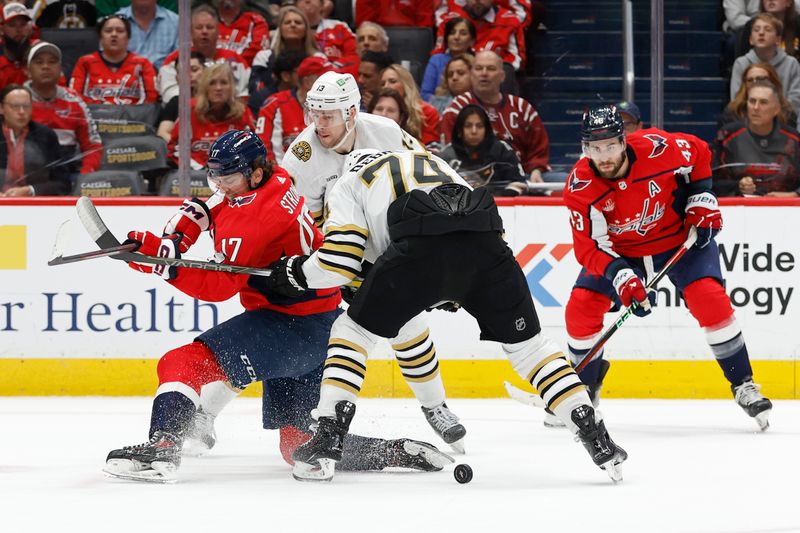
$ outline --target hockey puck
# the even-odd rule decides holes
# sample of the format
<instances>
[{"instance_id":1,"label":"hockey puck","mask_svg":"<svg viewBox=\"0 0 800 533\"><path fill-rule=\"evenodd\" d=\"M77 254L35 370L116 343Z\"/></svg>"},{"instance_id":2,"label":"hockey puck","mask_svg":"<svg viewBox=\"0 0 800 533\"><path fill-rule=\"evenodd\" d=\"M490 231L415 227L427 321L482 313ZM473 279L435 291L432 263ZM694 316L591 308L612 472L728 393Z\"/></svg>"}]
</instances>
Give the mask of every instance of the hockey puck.
<instances>
[{"instance_id":1,"label":"hockey puck","mask_svg":"<svg viewBox=\"0 0 800 533\"><path fill-rule=\"evenodd\" d=\"M461 484L465 484L470 482L473 477L473 470L469 465L465 464L460 464L455 467L454 472L454 476L457 482Z\"/></svg>"}]
</instances>

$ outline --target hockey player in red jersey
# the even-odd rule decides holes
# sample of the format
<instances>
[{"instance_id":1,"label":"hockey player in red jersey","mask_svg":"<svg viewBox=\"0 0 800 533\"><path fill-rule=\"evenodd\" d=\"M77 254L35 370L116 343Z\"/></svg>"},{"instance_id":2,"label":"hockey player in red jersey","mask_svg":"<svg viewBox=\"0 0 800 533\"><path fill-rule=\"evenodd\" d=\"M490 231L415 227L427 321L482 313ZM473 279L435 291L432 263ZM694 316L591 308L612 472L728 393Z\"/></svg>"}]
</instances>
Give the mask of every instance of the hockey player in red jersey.
<instances>
[{"instance_id":1,"label":"hockey player in red jersey","mask_svg":"<svg viewBox=\"0 0 800 533\"><path fill-rule=\"evenodd\" d=\"M339 288L310 291L302 297L290 298L268 290L263 277L130 263L135 270L158 275L183 292L204 301L223 301L238 294L245 312L199 335L194 342L168 352L158 362L159 385L153 402L149 442L110 451L104 471L110 475L126 479L163 482L174 481L180 463L183 441L200 403L202 386L224 381L241 390L254 381L266 381L270 391L274 382L283 395L273 398L273 426L281 429L281 452L288 461L294 448L308 440L308 409L316 403L330 327L339 313ZM265 146L252 131L228 131L212 144L209 154L209 179L220 190L206 202L196 199L187 202L167 226L169 233L159 237L149 232L131 231L127 242L138 243L143 254L178 258L206 229L212 232L217 259L225 263L264 267L285 253L297 254L310 253L322 243L322 237L286 171L267 162ZM436 471L452 459L427 444L405 439L388 441L358 437L350 442L351 468L363 470L397 466Z\"/></svg>"},{"instance_id":2,"label":"hockey player in red jersey","mask_svg":"<svg viewBox=\"0 0 800 533\"><path fill-rule=\"evenodd\" d=\"M576 258L583 267L567 303L566 318L570 356L576 366L597 340L603 326L603 316L615 303L633 307L637 317L650 314L655 295L645 291L646 280L659 270L685 240L690 226L697 228L697 242L667 275L683 297L690 312L704 331L707 341L731 388L736 401L765 430L772 405L759 391L760 386L755 384L744 338L723 285L715 235L722 227L722 217L711 187L710 151L706 143L693 135L667 132L653 128L641 130L625 136L622 120L614 105L602 105L588 110L583 117L582 142L584 155L571 170L564 193L564 201L569 210ZM603 379L610 366L601 350L579 375L597 404Z\"/></svg>"}]
</instances>

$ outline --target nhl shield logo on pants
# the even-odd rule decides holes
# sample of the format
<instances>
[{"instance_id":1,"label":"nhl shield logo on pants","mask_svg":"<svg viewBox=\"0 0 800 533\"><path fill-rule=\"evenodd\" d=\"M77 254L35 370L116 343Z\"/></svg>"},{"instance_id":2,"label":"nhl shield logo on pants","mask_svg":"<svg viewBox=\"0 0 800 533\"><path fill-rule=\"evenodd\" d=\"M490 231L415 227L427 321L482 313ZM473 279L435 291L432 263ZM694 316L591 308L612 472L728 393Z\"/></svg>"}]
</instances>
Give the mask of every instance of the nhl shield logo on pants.
<instances>
[{"instance_id":1,"label":"nhl shield logo on pants","mask_svg":"<svg viewBox=\"0 0 800 533\"><path fill-rule=\"evenodd\" d=\"M517 331L521 331L525 329L526 325L524 318L525 317L520 317L515 320L515 327Z\"/></svg>"}]
</instances>

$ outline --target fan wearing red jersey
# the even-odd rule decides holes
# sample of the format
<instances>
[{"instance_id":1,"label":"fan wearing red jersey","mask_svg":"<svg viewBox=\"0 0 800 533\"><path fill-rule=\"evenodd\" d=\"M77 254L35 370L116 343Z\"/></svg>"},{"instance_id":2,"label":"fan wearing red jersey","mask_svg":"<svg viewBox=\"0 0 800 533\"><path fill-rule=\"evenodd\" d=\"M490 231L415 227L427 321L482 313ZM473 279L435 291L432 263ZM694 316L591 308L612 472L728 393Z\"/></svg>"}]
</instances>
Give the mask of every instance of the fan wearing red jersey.
<instances>
[{"instance_id":1,"label":"fan wearing red jersey","mask_svg":"<svg viewBox=\"0 0 800 533\"><path fill-rule=\"evenodd\" d=\"M698 238L694 245L667 275L683 297L690 312L703 329L710 348L730 385L736 401L764 430L767 426L772 403L759 392L760 386L755 383L744 338L723 285L717 245L713 237L722 227L722 217L711 189L710 150L705 142L692 135L668 132L652 128L625 135L623 122L615 106L602 105L585 112L582 128L583 157L573 166L564 191L564 201L570 213L575 254L582 268L565 310L570 354L574 365L580 362L597 340L603 326L603 315L615 304L634 305L634 313L641 317L650 313L655 295L645 293L646 280L659 270L685 240L690 226L697 227ZM597 404L603 379L609 367L601 349L579 375Z\"/></svg>"},{"instance_id":2,"label":"fan wearing red jersey","mask_svg":"<svg viewBox=\"0 0 800 533\"><path fill-rule=\"evenodd\" d=\"M121 16L116 15L104 18L97 30L99 35L100 51L79 58L73 70L69 86L89 104L134 105L158 102L158 95L155 85L156 73L155 69L148 59L127 50L131 32L130 20Z\"/></svg>"},{"instance_id":3,"label":"fan wearing red jersey","mask_svg":"<svg viewBox=\"0 0 800 533\"><path fill-rule=\"evenodd\" d=\"M252 66L253 59L258 52L269 48L269 29L267 23L263 17L256 13L242 10L242 0L221 0L218 5L217 11L219 18L217 47L233 51L241 55L246 62L248 67Z\"/></svg>"},{"instance_id":4,"label":"fan wearing red jersey","mask_svg":"<svg viewBox=\"0 0 800 533\"><path fill-rule=\"evenodd\" d=\"M308 20L310 26L314 31L317 44L320 49L330 61L334 63L338 70L343 73L349 73L357 78L360 59L356 49L357 45L355 35L350 29L347 24L339 20L324 18L323 11L324 6L322 0L297 0L296 6L304 12Z\"/></svg>"},{"instance_id":5,"label":"fan wearing red jersey","mask_svg":"<svg viewBox=\"0 0 800 533\"><path fill-rule=\"evenodd\" d=\"M307 409L316 402L330 327L341 311L337 308L341 299L338 288L309 291L300 297L290 298L269 290L262 277L174 267L154 267L130 263L135 270L158 275L186 294L205 301L223 301L238 294L245 311L199 335L193 342L165 353L157 365L159 384L153 403L148 442L110 451L104 470L109 475L131 480L165 482L175 481L185 439L201 404L201 389L206 385L225 382L240 390L257 381L280 384L295 383L292 394L272 398L276 414L275 427L281 429L281 454L287 457L311 436L304 431L310 422ZM323 239L286 171L267 162L265 146L252 131L228 131L210 147L208 179L219 191L206 202L195 199L185 202L181 212L166 227L177 232L159 237L147 231L130 231L126 242L139 243L139 253L175 258L205 230L211 230L216 256L223 263L263 267L278 259L283 253L306 254L319 247ZM387 441L359 437L350 441L349 453L353 469L381 469L390 465L437 471L449 458L433 446L406 439Z\"/></svg>"}]
</instances>

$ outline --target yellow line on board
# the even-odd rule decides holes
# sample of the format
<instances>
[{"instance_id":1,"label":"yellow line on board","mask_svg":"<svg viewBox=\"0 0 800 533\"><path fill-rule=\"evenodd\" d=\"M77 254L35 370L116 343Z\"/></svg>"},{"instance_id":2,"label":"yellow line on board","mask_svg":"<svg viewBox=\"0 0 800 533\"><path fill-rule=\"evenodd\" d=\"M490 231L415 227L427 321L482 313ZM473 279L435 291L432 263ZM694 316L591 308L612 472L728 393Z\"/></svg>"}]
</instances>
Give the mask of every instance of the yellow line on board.
<instances>
[{"instance_id":1,"label":"yellow line on board","mask_svg":"<svg viewBox=\"0 0 800 533\"><path fill-rule=\"evenodd\" d=\"M79 396L93 395L106 396L150 396L156 391L156 359L70 359L0 359L0 396L43 396L56 395ZM731 391L715 361L676 361L656 360L652 361L613 361L602 392L604 398L731 398ZM526 390L531 390L505 360L440 360L440 370L450 398L506 398L503 381L507 380ZM763 360L753 362L755 380L762 385L764 394L772 399L800 399L800 366L794 360ZM367 363L368 369L361 396L366 397L408 398L413 396L395 362L390 360L372 360ZM245 396L261 396L261 384L254 384L245 391Z\"/></svg>"}]
</instances>

